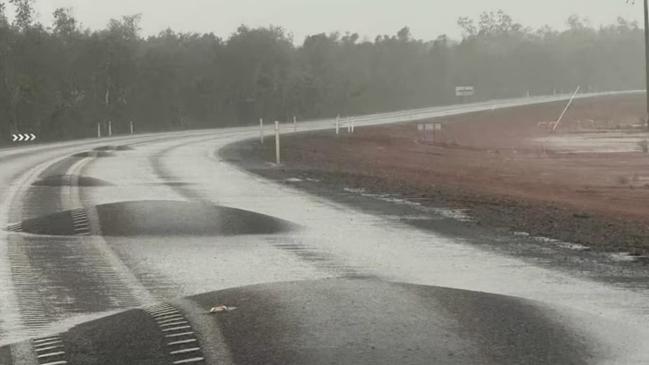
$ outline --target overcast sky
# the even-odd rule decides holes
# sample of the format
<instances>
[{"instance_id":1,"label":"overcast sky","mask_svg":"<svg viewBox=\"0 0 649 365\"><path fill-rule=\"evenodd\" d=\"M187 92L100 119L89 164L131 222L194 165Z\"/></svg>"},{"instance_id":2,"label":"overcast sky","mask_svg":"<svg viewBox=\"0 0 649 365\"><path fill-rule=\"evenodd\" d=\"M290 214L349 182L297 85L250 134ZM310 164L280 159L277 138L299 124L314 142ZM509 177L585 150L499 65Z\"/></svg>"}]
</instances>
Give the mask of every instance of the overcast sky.
<instances>
[{"instance_id":1,"label":"overcast sky","mask_svg":"<svg viewBox=\"0 0 649 365\"><path fill-rule=\"evenodd\" d=\"M222 37L227 37L241 24L256 26L279 25L293 33L296 42L301 42L306 35L323 32L342 31L356 32L371 39L378 34L395 34L402 26L409 25L415 37L429 40L445 33L455 37L460 34L455 20L461 16L477 16L481 11L502 9L509 13L518 22L535 27L547 24L556 28L564 28L566 19L573 13L590 19L593 25L597 25L615 22L618 16L640 21L642 13L642 0L637 0L635 4L628 4L626 0L393 0L164 0L36 0L39 19L44 24L51 25L53 10L59 7L71 7L75 15L85 27L95 29L104 27L110 18L142 13L142 34L147 35L154 34L168 27L182 32L212 32Z\"/></svg>"}]
</instances>

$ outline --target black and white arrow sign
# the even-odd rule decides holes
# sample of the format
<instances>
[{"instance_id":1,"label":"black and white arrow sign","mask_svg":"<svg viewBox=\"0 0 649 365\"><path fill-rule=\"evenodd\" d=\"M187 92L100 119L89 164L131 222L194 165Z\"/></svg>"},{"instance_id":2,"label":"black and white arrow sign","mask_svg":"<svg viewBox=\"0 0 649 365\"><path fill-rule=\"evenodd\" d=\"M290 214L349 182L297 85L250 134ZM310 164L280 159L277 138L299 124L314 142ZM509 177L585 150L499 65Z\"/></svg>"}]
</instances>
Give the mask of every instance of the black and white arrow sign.
<instances>
[{"instance_id":1,"label":"black and white arrow sign","mask_svg":"<svg viewBox=\"0 0 649 365\"><path fill-rule=\"evenodd\" d=\"M30 142L35 140L37 136L32 133L19 133L17 134L12 134L12 141L15 142Z\"/></svg>"}]
</instances>

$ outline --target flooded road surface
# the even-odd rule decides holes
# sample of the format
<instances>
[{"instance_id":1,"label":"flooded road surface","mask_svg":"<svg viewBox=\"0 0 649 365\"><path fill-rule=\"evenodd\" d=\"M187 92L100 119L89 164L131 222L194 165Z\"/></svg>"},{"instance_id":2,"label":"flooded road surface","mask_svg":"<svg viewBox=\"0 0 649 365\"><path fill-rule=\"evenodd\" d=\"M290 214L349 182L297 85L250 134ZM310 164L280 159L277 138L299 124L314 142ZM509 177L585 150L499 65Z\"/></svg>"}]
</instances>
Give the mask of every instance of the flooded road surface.
<instances>
[{"instance_id":1,"label":"flooded road surface","mask_svg":"<svg viewBox=\"0 0 649 365\"><path fill-rule=\"evenodd\" d=\"M649 292L598 282L485 250L457 239L419 230L393 219L372 215L254 176L219 157L218 149L245 138L258 138L259 132L256 128L239 128L86 142L38 149L15 156L13 150L0 151L0 178L2 182L0 220L12 229L0 232L0 342L6 344L23 338L62 331L77 323L124 309L201 293L256 284L340 278L363 278L446 287L513 296L546 303L553 308L546 313L587 337L601 342L600 362L642 363L648 359L645 323L649 323ZM491 103L453 107L357 118L356 125L391 122L491 108ZM298 130L332 128L332 121L298 124ZM129 148L99 149L110 154L86 153L105 145L121 145ZM499 102L498 107L537 101L532 100ZM407 302L403 308L416 308L415 303ZM363 298L372 298L367 288Z\"/></svg>"}]
</instances>

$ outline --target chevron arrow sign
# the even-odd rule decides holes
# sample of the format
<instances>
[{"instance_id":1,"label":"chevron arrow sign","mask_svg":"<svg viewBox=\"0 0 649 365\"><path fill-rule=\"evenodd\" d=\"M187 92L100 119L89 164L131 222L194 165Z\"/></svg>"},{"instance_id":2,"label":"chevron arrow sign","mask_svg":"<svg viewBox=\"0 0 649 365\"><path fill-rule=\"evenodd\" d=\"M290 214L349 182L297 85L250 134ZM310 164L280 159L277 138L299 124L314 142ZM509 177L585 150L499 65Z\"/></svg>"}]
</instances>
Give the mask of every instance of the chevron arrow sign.
<instances>
[{"instance_id":1,"label":"chevron arrow sign","mask_svg":"<svg viewBox=\"0 0 649 365\"><path fill-rule=\"evenodd\" d=\"M12 134L12 141L15 142L30 142L35 140L37 136L32 133L19 133L17 134Z\"/></svg>"}]
</instances>

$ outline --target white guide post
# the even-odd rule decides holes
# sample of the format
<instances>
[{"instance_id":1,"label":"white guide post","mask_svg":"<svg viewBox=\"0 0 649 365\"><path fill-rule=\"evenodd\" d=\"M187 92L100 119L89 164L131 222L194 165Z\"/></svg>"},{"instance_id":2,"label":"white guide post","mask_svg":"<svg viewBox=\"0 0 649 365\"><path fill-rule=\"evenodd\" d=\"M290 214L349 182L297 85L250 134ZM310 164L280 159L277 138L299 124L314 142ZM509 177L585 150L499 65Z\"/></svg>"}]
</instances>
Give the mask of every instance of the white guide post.
<instances>
[{"instance_id":1,"label":"white guide post","mask_svg":"<svg viewBox=\"0 0 649 365\"><path fill-rule=\"evenodd\" d=\"M573 102L573 101L580 89L579 85L577 88L570 98L568 103L561 114L558 119L554 124L552 131L553 132L555 132L562 120L569 108Z\"/></svg>"},{"instance_id":2,"label":"white guide post","mask_svg":"<svg viewBox=\"0 0 649 365\"><path fill-rule=\"evenodd\" d=\"M294 132L298 132L297 131L296 116L293 116L293 122Z\"/></svg>"},{"instance_id":3,"label":"white guide post","mask_svg":"<svg viewBox=\"0 0 649 365\"><path fill-rule=\"evenodd\" d=\"M337 116L336 119L335 125L336 135L339 135L340 121L340 116Z\"/></svg>"},{"instance_id":4,"label":"white guide post","mask_svg":"<svg viewBox=\"0 0 649 365\"><path fill-rule=\"evenodd\" d=\"M97 123L97 138L101 138L101 123L99 123L101 122Z\"/></svg>"},{"instance_id":5,"label":"white guide post","mask_svg":"<svg viewBox=\"0 0 649 365\"><path fill-rule=\"evenodd\" d=\"M263 144L264 142L264 137L263 122L263 118L260 118L259 121L259 127L260 143Z\"/></svg>"},{"instance_id":6,"label":"white guide post","mask_svg":"<svg viewBox=\"0 0 649 365\"><path fill-rule=\"evenodd\" d=\"M112 135L112 121L109 121L108 124L108 136L111 137Z\"/></svg>"},{"instance_id":7,"label":"white guide post","mask_svg":"<svg viewBox=\"0 0 649 365\"><path fill-rule=\"evenodd\" d=\"M279 122L275 120L275 141L276 163L278 166L281 162L280 157L280 137Z\"/></svg>"},{"instance_id":8,"label":"white guide post","mask_svg":"<svg viewBox=\"0 0 649 365\"><path fill-rule=\"evenodd\" d=\"M130 134L133 135L134 133L134 122L132 121L130 121Z\"/></svg>"}]
</instances>

